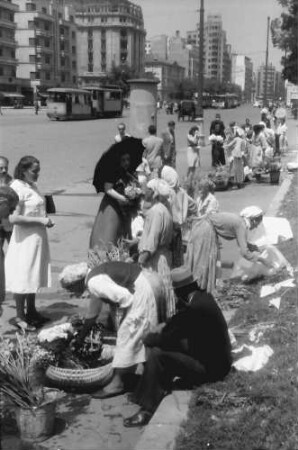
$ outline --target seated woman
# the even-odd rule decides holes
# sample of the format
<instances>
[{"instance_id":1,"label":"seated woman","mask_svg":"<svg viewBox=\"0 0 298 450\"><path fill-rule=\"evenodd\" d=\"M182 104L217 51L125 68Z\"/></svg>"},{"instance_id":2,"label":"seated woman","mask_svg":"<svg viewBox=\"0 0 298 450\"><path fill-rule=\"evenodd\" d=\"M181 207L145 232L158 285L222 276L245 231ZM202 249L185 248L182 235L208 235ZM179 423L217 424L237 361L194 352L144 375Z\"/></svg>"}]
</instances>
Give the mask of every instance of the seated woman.
<instances>
[{"instance_id":1,"label":"seated woman","mask_svg":"<svg viewBox=\"0 0 298 450\"><path fill-rule=\"evenodd\" d=\"M178 174L171 166L164 166L161 172L161 179L167 182L171 190L170 193L170 203L173 220L173 239L172 243L173 259L172 267L178 267L183 265L183 245L182 241L183 237L183 231L186 232L188 225L188 220L193 217L197 217L197 206L195 201L189 196L185 190L180 187L179 178Z\"/></svg>"},{"instance_id":2,"label":"seated woman","mask_svg":"<svg viewBox=\"0 0 298 450\"><path fill-rule=\"evenodd\" d=\"M125 189L132 180L136 181L134 177L134 173L137 167L142 161L142 152L144 148L140 139L128 138L121 143L121 150L119 150L120 144L116 144L107 151L101 158L96 167L94 177L93 183L98 193L104 193L93 227L90 238L90 249L97 247L102 248L111 243L115 245L121 237L128 237L131 233L131 220L132 206L125 194Z\"/></svg>"},{"instance_id":3,"label":"seated woman","mask_svg":"<svg viewBox=\"0 0 298 450\"><path fill-rule=\"evenodd\" d=\"M154 179L147 184L147 190L145 194L145 199L147 210L144 214L145 215L144 228L138 247L139 253L138 261L140 265L158 273L164 282L166 290L165 294L166 298L167 317L171 317L175 311L175 301L171 283L170 270L172 262L172 253L171 248L173 229L173 221L168 201L170 194L170 189L168 184L164 180Z\"/></svg>"},{"instance_id":4,"label":"seated woman","mask_svg":"<svg viewBox=\"0 0 298 450\"><path fill-rule=\"evenodd\" d=\"M83 329L77 339L77 344L83 340L99 316L103 303L108 303L117 307L122 316L117 333L116 347L112 364L114 371L113 379L105 388L94 394L94 398L105 398L122 394L124 390L123 375L127 369L131 369L138 364L145 362L146 358L143 340L147 333L164 318L162 311L163 292L162 283L157 274L153 274L142 268L137 264L114 261L104 263L90 271L86 280L87 287L91 295Z\"/></svg>"},{"instance_id":5,"label":"seated woman","mask_svg":"<svg viewBox=\"0 0 298 450\"><path fill-rule=\"evenodd\" d=\"M211 214L205 218L194 221L187 250L186 263L191 270L197 280L199 287L206 290L211 293L215 290L217 270L217 262L219 259L219 248L218 237L228 240L236 239L241 254L246 260L258 262L262 260L261 254L257 251L257 247L249 244L247 238L248 230L254 229L261 223L263 216L262 210L257 207L253 206L243 209L242 216L232 213L224 212Z\"/></svg>"},{"instance_id":6,"label":"seated woman","mask_svg":"<svg viewBox=\"0 0 298 450\"><path fill-rule=\"evenodd\" d=\"M205 179L202 179L198 185L198 196L196 201L198 210L198 217L202 218L203 217L210 214L219 212L219 203L214 195L215 185L209 178Z\"/></svg>"}]
</instances>

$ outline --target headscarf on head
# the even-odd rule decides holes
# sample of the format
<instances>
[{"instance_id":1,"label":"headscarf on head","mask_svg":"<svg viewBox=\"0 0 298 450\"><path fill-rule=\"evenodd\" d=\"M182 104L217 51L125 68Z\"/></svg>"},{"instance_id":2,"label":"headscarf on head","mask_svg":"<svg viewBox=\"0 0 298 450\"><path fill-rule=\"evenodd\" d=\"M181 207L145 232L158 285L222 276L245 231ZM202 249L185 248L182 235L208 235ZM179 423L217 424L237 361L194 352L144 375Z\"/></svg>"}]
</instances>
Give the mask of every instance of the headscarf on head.
<instances>
[{"instance_id":1,"label":"headscarf on head","mask_svg":"<svg viewBox=\"0 0 298 450\"><path fill-rule=\"evenodd\" d=\"M264 121L260 121L259 124L259 125L264 127L265 129L266 127L266 123Z\"/></svg>"},{"instance_id":2,"label":"headscarf on head","mask_svg":"<svg viewBox=\"0 0 298 450\"><path fill-rule=\"evenodd\" d=\"M252 219L257 218L263 216L263 212L262 209L256 206L250 206L245 208L240 212L240 216L245 218L248 219Z\"/></svg>"},{"instance_id":3,"label":"headscarf on head","mask_svg":"<svg viewBox=\"0 0 298 450\"><path fill-rule=\"evenodd\" d=\"M167 182L161 179L153 179L148 182L147 187L147 188L152 189L154 193L154 197L152 198L156 198L158 196L164 199L168 199L170 195L170 188Z\"/></svg>"},{"instance_id":4,"label":"headscarf on head","mask_svg":"<svg viewBox=\"0 0 298 450\"><path fill-rule=\"evenodd\" d=\"M201 180L200 181L198 185L199 190L206 190L211 193L213 194L216 186L215 187L215 183L209 178L205 178Z\"/></svg>"},{"instance_id":5,"label":"headscarf on head","mask_svg":"<svg viewBox=\"0 0 298 450\"><path fill-rule=\"evenodd\" d=\"M168 184L170 188L174 189L179 187L179 177L177 172L172 167L168 166L164 166L161 172L161 178Z\"/></svg>"}]
</instances>

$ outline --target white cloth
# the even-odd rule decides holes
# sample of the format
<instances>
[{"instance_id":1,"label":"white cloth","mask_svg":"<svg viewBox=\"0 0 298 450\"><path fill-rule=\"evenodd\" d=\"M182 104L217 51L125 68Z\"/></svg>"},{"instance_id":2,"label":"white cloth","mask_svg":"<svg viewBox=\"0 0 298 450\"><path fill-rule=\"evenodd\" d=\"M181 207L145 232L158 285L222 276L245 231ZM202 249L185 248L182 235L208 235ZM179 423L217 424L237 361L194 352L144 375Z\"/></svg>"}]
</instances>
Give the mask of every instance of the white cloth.
<instances>
[{"instance_id":1,"label":"white cloth","mask_svg":"<svg viewBox=\"0 0 298 450\"><path fill-rule=\"evenodd\" d=\"M258 371L266 365L269 359L274 353L270 346L266 345L260 347L256 347L244 345L240 348L233 351L233 353L241 352L245 348L251 351L251 355L242 358L234 362L233 366L236 370L240 371L249 372L249 371L254 372Z\"/></svg>"},{"instance_id":2,"label":"white cloth","mask_svg":"<svg viewBox=\"0 0 298 450\"><path fill-rule=\"evenodd\" d=\"M209 193L206 198L202 201L200 197L197 198L196 203L197 201L198 211L198 216L201 217L207 214L219 212L219 204L216 198L213 194Z\"/></svg>"},{"instance_id":3,"label":"white cloth","mask_svg":"<svg viewBox=\"0 0 298 450\"><path fill-rule=\"evenodd\" d=\"M258 246L275 245L282 241L288 240L293 238L293 233L290 224L288 220L284 218L273 217L269 217L265 216L261 224L257 228L248 231L248 241Z\"/></svg>"},{"instance_id":4,"label":"white cloth","mask_svg":"<svg viewBox=\"0 0 298 450\"><path fill-rule=\"evenodd\" d=\"M51 287L51 278L50 255L46 226L37 224L27 224L25 225L14 225L12 234L5 260L6 290L17 294L36 293L42 287ZM23 181L16 180L11 184L11 188L15 190L19 197L18 209L20 214L24 216L39 217L46 217L44 198L39 192L36 186L32 186Z\"/></svg>"},{"instance_id":5,"label":"white cloth","mask_svg":"<svg viewBox=\"0 0 298 450\"><path fill-rule=\"evenodd\" d=\"M195 168L200 166L200 151L199 140L200 138L198 133L197 132L194 136L190 134L187 135L187 141L188 145L187 150L187 159L188 167Z\"/></svg>"},{"instance_id":6,"label":"white cloth","mask_svg":"<svg viewBox=\"0 0 298 450\"><path fill-rule=\"evenodd\" d=\"M124 316L120 324L117 335L116 347L112 365L115 368L126 368L146 361L145 347L143 343L143 339L158 322L158 316L155 296L151 285L143 271L134 283L135 293L131 294L127 289L118 285L107 275L98 275L91 278L88 283L88 287L91 295L100 298L105 298L114 303L124 312Z\"/></svg>"}]
</instances>

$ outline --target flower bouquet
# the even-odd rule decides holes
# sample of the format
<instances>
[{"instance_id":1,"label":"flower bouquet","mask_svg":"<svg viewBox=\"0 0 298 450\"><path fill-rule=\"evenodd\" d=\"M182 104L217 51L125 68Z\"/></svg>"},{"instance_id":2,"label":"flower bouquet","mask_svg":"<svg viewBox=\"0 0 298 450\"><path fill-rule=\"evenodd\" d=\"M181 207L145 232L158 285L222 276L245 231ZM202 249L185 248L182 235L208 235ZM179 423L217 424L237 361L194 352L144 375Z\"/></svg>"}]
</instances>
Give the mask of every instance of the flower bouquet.
<instances>
[{"instance_id":1,"label":"flower bouquet","mask_svg":"<svg viewBox=\"0 0 298 450\"><path fill-rule=\"evenodd\" d=\"M224 138L222 136L213 134L209 136L209 141L213 143L217 143L222 144L224 142Z\"/></svg>"}]
</instances>

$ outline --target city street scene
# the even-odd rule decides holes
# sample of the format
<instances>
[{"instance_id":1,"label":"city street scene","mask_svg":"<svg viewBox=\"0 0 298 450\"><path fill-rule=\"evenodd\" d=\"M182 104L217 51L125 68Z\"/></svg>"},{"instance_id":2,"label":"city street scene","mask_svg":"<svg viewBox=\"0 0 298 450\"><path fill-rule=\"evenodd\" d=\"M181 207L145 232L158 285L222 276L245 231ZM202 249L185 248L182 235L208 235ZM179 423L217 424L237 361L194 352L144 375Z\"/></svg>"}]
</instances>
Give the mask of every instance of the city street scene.
<instances>
[{"instance_id":1,"label":"city street scene","mask_svg":"<svg viewBox=\"0 0 298 450\"><path fill-rule=\"evenodd\" d=\"M0 450L298 450L298 353L298 201L298 0L289 0L101 0L0 0Z\"/></svg>"}]
</instances>

